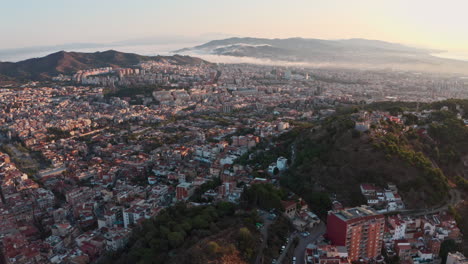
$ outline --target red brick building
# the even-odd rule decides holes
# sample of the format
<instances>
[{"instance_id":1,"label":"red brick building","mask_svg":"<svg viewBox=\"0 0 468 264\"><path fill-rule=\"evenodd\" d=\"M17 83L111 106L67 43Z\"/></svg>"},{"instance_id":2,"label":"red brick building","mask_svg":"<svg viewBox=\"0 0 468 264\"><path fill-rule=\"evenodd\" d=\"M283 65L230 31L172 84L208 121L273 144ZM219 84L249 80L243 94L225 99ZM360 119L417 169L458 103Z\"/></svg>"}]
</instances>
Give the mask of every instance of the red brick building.
<instances>
[{"instance_id":1,"label":"red brick building","mask_svg":"<svg viewBox=\"0 0 468 264\"><path fill-rule=\"evenodd\" d=\"M372 259L381 255L382 242L384 230L385 220L383 215L379 214L373 209L366 206L360 206L362 207L351 208L335 211L330 211L327 218L327 235L333 244L339 246L346 246L350 260L352 261L361 259Z\"/></svg>"},{"instance_id":2,"label":"red brick building","mask_svg":"<svg viewBox=\"0 0 468 264\"><path fill-rule=\"evenodd\" d=\"M178 201L183 200L185 200L190 197L193 193L193 189L194 189L190 183L183 182L185 183L180 183L176 188L176 197Z\"/></svg>"},{"instance_id":3,"label":"red brick building","mask_svg":"<svg viewBox=\"0 0 468 264\"><path fill-rule=\"evenodd\" d=\"M430 250L433 255L438 256L440 252L441 242L440 240L436 238L429 239L428 246Z\"/></svg>"}]
</instances>

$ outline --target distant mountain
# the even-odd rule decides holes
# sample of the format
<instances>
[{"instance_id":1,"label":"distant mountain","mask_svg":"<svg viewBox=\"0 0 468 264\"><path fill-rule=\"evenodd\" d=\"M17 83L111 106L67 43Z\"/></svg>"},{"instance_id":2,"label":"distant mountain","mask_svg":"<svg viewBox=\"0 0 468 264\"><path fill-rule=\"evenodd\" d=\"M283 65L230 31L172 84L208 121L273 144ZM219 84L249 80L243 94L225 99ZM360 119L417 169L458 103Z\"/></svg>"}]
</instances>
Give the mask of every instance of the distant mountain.
<instances>
[{"instance_id":1,"label":"distant mountain","mask_svg":"<svg viewBox=\"0 0 468 264\"><path fill-rule=\"evenodd\" d=\"M103 67L126 67L133 66L141 62L150 60L161 61L169 61L176 64L183 65L194 65L202 63L210 63L201 59L188 56L175 55L173 56L146 56L130 53L124 53L112 50L92 53L70 52L60 51L41 58L30 59L14 63L10 62L0 62L0 80L9 80L13 79L30 80L43 80L61 74L71 74L79 70Z\"/></svg>"},{"instance_id":2,"label":"distant mountain","mask_svg":"<svg viewBox=\"0 0 468 264\"><path fill-rule=\"evenodd\" d=\"M404 45L375 40L358 39L330 40L295 38L281 39L249 38L229 38L221 40L214 40L201 45L174 51L181 54L219 55L239 57L248 57L278 61L316 63L325 63L331 66L366 67L395 68L421 70L468 73L468 62L459 61L440 58L430 55L442 51L409 47Z\"/></svg>"},{"instance_id":3,"label":"distant mountain","mask_svg":"<svg viewBox=\"0 0 468 264\"><path fill-rule=\"evenodd\" d=\"M201 51L219 55L246 56L252 56L262 58L282 59L295 61L299 60L318 59L322 58L327 60L350 59L353 57L357 58L361 55L366 54L380 55L389 53L394 54L398 53L405 54L428 54L435 51L407 47L403 45L373 40L360 39L338 40L327 40L298 38L278 39L250 38L227 38L229 39L211 41L205 44L190 48L177 51Z\"/></svg>"}]
</instances>

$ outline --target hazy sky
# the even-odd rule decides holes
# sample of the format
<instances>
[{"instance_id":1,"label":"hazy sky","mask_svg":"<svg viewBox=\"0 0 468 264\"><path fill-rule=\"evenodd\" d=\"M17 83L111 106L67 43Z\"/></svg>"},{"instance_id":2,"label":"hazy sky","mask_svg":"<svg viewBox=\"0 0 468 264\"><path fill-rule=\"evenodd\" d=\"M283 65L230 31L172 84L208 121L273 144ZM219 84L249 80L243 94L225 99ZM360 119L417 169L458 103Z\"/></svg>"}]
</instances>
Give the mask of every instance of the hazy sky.
<instances>
[{"instance_id":1,"label":"hazy sky","mask_svg":"<svg viewBox=\"0 0 468 264\"><path fill-rule=\"evenodd\" d=\"M361 38L376 39L454 51L468 51L468 0L446 0L442 1L430 0L130 0L82 0L78 1L62 0L0 0L0 48L12 48L80 42L93 43L107 42L164 35L186 35L195 36L213 32L243 36L268 37L298 37L331 39L348 38Z\"/></svg>"}]
</instances>

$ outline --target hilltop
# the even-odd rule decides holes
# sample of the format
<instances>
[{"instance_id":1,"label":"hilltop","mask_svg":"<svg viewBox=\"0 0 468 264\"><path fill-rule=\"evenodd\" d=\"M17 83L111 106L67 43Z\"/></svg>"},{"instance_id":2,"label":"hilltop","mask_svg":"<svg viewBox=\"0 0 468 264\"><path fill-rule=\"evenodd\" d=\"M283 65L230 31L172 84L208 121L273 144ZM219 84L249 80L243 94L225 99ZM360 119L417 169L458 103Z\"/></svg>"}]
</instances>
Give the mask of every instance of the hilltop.
<instances>
[{"instance_id":1,"label":"hilltop","mask_svg":"<svg viewBox=\"0 0 468 264\"><path fill-rule=\"evenodd\" d=\"M358 136L354 132L353 123L347 120L342 120L333 120L333 124L323 130L318 129L304 134L296 140L296 148L297 154L294 165L289 175L285 176L284 183L292 189L305 194L311 191L320 191L336 195L337 199L349 207L365 203L360 192L360 183L372 183L384 187L388 182L397 183L404 200L409 207L420 206L433 206L448 195L445 187L439 190L437 186L433 186L429 179L425 177L423 169L407 164L397 155L389 155L377 145L377 141L384 140L365 133ZM334 132L334 127L341 122L349 122L349 126L340 131Z\"/></svg>"},{"instance_id":2,"label":"hilltop","mask_svg":"<svg viewBox=\"0 0 468 264\"><path fill-rule=\"evenodd\" d=\"M417 117L412 113L415 109L401 107L401 103L391 103L365 106L361 108L357 107L350 112L333 116L320 123L310 127L299 128L282 137L282 140L276 143L280 147L284 142L290 146L291 167L288 173L282 176L282 184L307 198L310 193L324 192L333 194L348 207L365 203L358 187L362 183L372 183L382 187L391 182L397 184L404 201L408 208L439 208L446 207L449 200L453 199L451 189L455 187L462 193L466 193L468 186L466 160L468 152L468 129L460 118L466 118L467 100L451 100L432 104L422 105L428 112L421 117ZM378 111L388 116L393 115L401 116L401 123L389 121L380 121L365 132L355 131L355 122L360 120L360 113ZM416 104L403 103L408 106ZM459 112L464 113L457 116Z\"/></svg>"},{"instance_id":3,"label":"hilltop","mask_svg":"<svg viewBox=\"0 0 468 264\"><path fill-rule=\"evenodd\" d=\"M132 53L125 53L113 50L101 52L88 53L76 52L68 52L62 51L51 54L44 57L30 59L14 63L12 62L0 62L0 81L5 81L14 79L27 80L45 80L50 78L59 74L71 74L79 70L103 67L128 67L133 66L141 62L153 60L156 61L169 61L172 63L180 65L194 65L202 63L210 63L201 59L188 56L175 55L173 56L144 56Z\"/></svg>"}]
</instances>

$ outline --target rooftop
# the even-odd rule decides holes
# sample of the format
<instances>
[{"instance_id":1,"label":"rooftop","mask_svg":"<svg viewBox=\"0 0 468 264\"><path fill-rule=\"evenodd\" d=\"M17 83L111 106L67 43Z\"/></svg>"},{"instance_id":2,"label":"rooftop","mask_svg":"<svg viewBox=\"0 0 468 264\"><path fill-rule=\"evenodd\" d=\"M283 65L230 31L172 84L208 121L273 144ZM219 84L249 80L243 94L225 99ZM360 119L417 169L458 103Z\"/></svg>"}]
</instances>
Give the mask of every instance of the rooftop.
<instances>
[{"instance_id":1,"label":"rooftop","mask_svg":"<svg viewBox=\"0 0 468 264\"><path fill-rule=\"evenodd\" d=\"M362 217L371 216L375 216L380 215L379 213L372 208L364 205L363 206L351 208L347 208L342 210L333 212L336 216L345 221Z\"/></svg>"}]
</instances>

